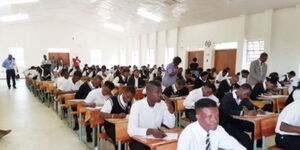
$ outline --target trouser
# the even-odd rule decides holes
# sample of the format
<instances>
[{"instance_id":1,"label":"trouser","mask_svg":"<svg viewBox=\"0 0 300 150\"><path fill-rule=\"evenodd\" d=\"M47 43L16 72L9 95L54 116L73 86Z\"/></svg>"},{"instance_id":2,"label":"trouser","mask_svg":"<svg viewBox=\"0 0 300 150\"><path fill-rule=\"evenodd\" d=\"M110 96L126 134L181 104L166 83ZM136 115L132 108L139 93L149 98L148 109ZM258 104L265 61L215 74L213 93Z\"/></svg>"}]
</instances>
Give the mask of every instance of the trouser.
<instances>
[{"instance_id":1,"label":"trouser","mask_svg":"<svg viewBox=\"0 0 300 150\"><path fill-rule=\"evenodd\" d=\"M275 139L276 145L284 149L285 150L299 150L300 146L300 136L286 135L276 134L276 138Z\"/></svg>"},{"instance_id":2,"label":"trouser","mask_svg":"<svg viewBox=\"0 0 300 150\"><path fill-rule=\"evenodd\" d=\"M13 69L8 69L10 70L6 70L6 75L7 85L10 89L11 85L10 82L10 78L12 78L13 83L13 87L16 87L15 76L15 70Z\"/></svg>"},{"instance_id":3,"label":"trouser","mask_svg":"<svg viewBox=\"0 0 300 150\"><path fill-rule=\"evenodd\" d=\"M129 143L130 150L149 150L151 149L147 146L141 143L134 140L131 140L133 141Z\"/></svg>"},{"instance_id":4,"label":"trouser","mask_svg":"<svg viewBox=\"0 0 300 150\"><path fill-rule=\"evenodd\" d=\"M117 146L118 146L115 139L115 125L106 121L105 120L104 125L105 131L107 135L111 138L115 146L115 150L117 150ZM124 150L125 148L124 144L121 145L121 150Z\"/></svg>"},{"instance_id":5,"label":"trouser","mask_svg":"<svg viewBox=\"0 0 300 150\"><path fill-rule=\"evenodd\" d=\"M189 120L193 122L197 120L195 114L195 110L193 109L186 109L185 113L186 111L186 116Z\"/></svg>"}]
</instances>

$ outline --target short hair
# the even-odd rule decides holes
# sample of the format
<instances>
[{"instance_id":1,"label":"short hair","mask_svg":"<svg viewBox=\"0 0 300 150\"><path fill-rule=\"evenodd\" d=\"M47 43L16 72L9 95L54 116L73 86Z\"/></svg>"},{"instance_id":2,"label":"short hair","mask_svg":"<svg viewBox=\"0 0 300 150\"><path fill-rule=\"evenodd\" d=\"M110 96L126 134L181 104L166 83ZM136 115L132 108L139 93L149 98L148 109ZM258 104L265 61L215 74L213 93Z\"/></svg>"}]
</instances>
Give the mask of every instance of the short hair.
<instances>
[{"instance_id":1,"label":"short hair","mask_svg":"<svg viewBox=\"0 0 300 150\"><path fill-rule=\"evenodd\" d=\"M202 77L210 74L206 71L203 72L199 75Z\"/></svg>"},{"instance_id":2,"label":"short hair","mask_svg":"<svg viewBox=\"0 0 300 150\"><path fill-rule=\"evenodd\" d=\"M185 86L185 81L182 79L177 79L176 82L176 84L181 86Z\"/></svg>"},{"instance_id":3,"label":"short hair","mask_svg":"<svg viewBox=\"0 0 300 150\"><path fill-rule=\"evenodd\" d=\"M157 76L151 81L157 81L162 82L162 77L161 76Z\"/></svg>"},{"instance_id":4,"label":"short hair","mask_svg":"<svg viewBox=\"0 0 300 150\"><path fill-rule=\"evenodd\" d=\"M269 55L265 52L261 53L260 57L267 57Z\"/></svg>"},{"instance_id":5,"label":"short hair","mask_svg":"<svg viewBox=\"0 0 300 150\"><path fill-rule=\"evenodd\" d=\"M295 76L296 75L295 71L291 71L287 73L290 75Z\"/></svg>"},{"instance_id":6,"label":"short hair","mask_svg":"<svg viewBox=\"0 0 300 150\"><path fill-rule=\"evenodd\" d=\"M192 59L195 63L197 60L197 58L195 57Z\"/></svg>"},{"instance_id":7,"label":"short hair","mask_svg":"<svg viewBox=\"0 0 300 150\"><path fill-rule=\"evenodd\" d=\"M110 90L113 90L115 87L114 83L110 81L106 81L104 84L104 86L108 87Z\"/></svg>"},{"instance_id":8,"label":"short hair","mask_svg":"<svg viewBox=\"0 0 300 150\"><path fill-rule=\"evenodd\" d=\"M126 92L128 92L134 95L135 95L136 91L135 87L131 86L126 86L124 89L123 93Z\"/></svg>"},{"instance_id":9,"label":"short hair","mask_svg":"<svg viewBox=\"0 0 300 150\"><path fill-rule=\"evenodd\" d=\"M205 87L212 89L213 92L217 91L216 90L216 89L215 85L210 83L207 83L202 86Z\"/></svg>"},{"instance_id":10,"label":"short hair","mask_svg":"<svg viewBox=\"0 0 300 150\"><path fill-rule=\"evenodd\" d=\"M203 108L212 107L217 107L217 103L211 99L209 98L201 98L203 99L199 99L195 104L195 109L196 111Z\"/></svg>"},{"instance_id":11,"label":"short hair","mask_svg":"<svg viewBox=\"0 0 300 150\"><path fill-rule=\"evenodd\" d=\"M242 70L241 72L242 74L246 73L249 74L249 71L247 70Z\"/></svg>"},{"instance_id":12,"label":"short hair","mask_svg":"<svg viewBox=\"0 0 300 150\"><path fill-rule=\"evenodd\" d=\"M180 62L181 64L181 60L182 61L180 57L177 56L173 58L173 63L179 64Z\"/></svg>"},{"instance_id":13,"label":"short hair","mask_svg":"<svg viewBox=\"0 0 300 150\"><path fill-rule=\"evenodd\" d=\"M94 79L98 79L103 80L103 79L100 75L96 75L94 78Z\"/></svg>"},{"instance_id":14,"label":"short hair","mask_svg":"<svg viewBox=\"0 0 300 150\"><path fill-rule=\"evenodd\" d=\"M106 71L106 67L107 66L103 65L102 64L101 69L105 69Z\"/></svg>"},{"instance_id":15,"label":"short hair","mask_svg":"<svg viewBox=\"0 0 300 150\"><path fill-rule=\"evenodd\" d=\"M68 70L66 69L62 69L61 71L61 75L69 74Z\"/></svg>"},{"instance_id":16,"label":"short hair","mask_svg":"<svg viewBox=\"0 0 300 150\"><path fill-rule=\"evenodd\" d=\"M148 82L146 86L146 91L152 91L157 88L161 88L161 83L160 83L157 81L153 80L153 81Z\"/></svg>"},{"instance_id":17,"label":"short hair","mask_svg":"<svg viewBox=\"0 0 300 150\"><path fill-rule=\"evenodd\" d=\"M268 78L267 76L266 80L270 82L272 84L273 84L277 85L278 81L278 77L272 77Z\"/></svg>"},{"instance_id":18,"label":"short hair","mask_svg":"<svg viewBox=\"0 0 300 150\"><path fill-rule=\"evenodd\" d=\"M80 71L75 71L74 74L74 76L82 77L82 72Z\"/></svg>"},{"instance_id":19,"label":"short hair","mask_svg":"<svg viewBox=\"0 0 300 150\"><path fill-rule=\"evenodd\" d=\"M243 84L238 88L241 89L246 90L250 90L252 93L252 88L250 84L246 83L244 84Z\"/></svg>"}]
</instances>

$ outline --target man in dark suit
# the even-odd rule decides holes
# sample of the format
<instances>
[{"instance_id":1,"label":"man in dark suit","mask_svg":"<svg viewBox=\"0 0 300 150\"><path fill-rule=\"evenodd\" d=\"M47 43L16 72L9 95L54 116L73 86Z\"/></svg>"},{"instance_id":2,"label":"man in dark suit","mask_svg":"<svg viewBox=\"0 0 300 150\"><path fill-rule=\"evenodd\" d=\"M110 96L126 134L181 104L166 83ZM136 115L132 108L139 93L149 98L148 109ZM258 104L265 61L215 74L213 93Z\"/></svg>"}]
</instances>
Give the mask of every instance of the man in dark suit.
<instances>
[{"instance_id":1,"label":"man in dark suit","mask_svg":"<svg viewBox=\"0 0 300 150\"><path fill-rule=\"evenodd\" d=\"M209 73L205 71L201 73L199 78L196 79L194 83L194 89L199 88L206 84L207 82L208 84L208 79Z\"/></svg>"},{"instance_id":2,"label":"man in dark suit","mask_svg":"<svg viewBox=\"0 0 300 150\"><path fill-rule=\"evenodd\" d=\"M177 79L176 83L170 86L165 89L164 88L163 94L167 96L168 97L187 96L189 94L189 90L185 87L185 81L181 79Z\"/></svg>"},{"instance_id":3,"label":"man in dark suit","mask_svg":"<svg viewBox=\"0 0 300 150\"><path fill-rule=\"evenodd\" d=\"M228 92L232 92L234 90L239 88L239 85L237 84L239 80L239 77L236 75L232 76L230 79L226 79L222 81L221 82L219 86L218 91L217 97L220 99L222 99L224 95Z\"/></svg>"},{"instance_id":4,"label":"man in dark suit","mask_svg":"<svg viewBox=\"0 0 300 150\"><path fill-rule=\"evenodd\" d=\"M137 70L134 70L133 75L134 76L132 76L128 79L127 86L132 86L136 88L143 88L145 85L145 83L143 79L139 76L140 74L139 70L135 69Z\"/></svg>"},{"instance_id":5,"label":"man in dark suit","mask_svg":"<svg viewBox=\"0 0 300 150\"><path fill-rule=\"evenodd\" d=\"M222 99L220 105L220 123L229 134L234 137L244 146L249 150L252 149L253 145L249 136L243 131L252 132L254 131L254 126L252 123L235 119L231 115L244 116L242 115L255 116L258 112L260 113L264 113L261 110L257 111L258 108L254 105L248 100L251 94L252 90L251 86L248 84L243 84L238 90L231 93L227 93Z\"/></svg>"}]
</instances>

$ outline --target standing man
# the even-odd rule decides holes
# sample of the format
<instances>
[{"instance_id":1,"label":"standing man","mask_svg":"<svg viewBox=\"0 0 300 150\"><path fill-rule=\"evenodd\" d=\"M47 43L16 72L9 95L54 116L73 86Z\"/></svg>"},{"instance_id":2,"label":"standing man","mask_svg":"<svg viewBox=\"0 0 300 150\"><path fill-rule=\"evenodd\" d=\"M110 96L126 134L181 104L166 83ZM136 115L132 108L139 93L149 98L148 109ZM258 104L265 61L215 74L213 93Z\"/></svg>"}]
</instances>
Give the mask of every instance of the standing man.
<instances>
[{"instance_id":1,"label":"standing man","mask_svg":"<svg viewBox=\"0 0 300 150\"><path fill-rule=\"evenodd\" d=\"M248 83L253 86L254 85L257 83L262 83L266 77L267 69L267 64L264 62L266 62L268 58L268 54L266 53L262 53L260 56L260 58L254 61L252 61L250 67L250 71Z\"/></svg>"},{"instance_id":2,"label":"standing man","mask_svg":"<svg viewBox=\"0 0 300 150\"><path fill-rule=\"evenodd\" d=\"M15 68L15 63L11 54L9 54L7 60L6 58L2 64L2 68L3 66L6 70L6 76L7 84L9 89L11 88L10 79L11 78L12 78L13 84L13 88L16 89L15 74L14 66Z\"/></svg>"},{"instance_id":3,"label":"standing man","mask_svg":"<svg viewBox=\"0 0 300 150\"><path fill-rule=\"evenodd\" d=\"M169 64L168 65L166 69L165 74L163 78L162 83L164 87L168 87L176 83L177 75L179 71L178 66L181 62L181 58L177 56L173 58L173 62Z\"/></svg>"},{"instance_id":4,"label":"standing man","mask_svg":"<svg viewBox=\"0 0 300 150\"><path fill-rule=\"evenodd\" d=\"M48 77L49 78L50 77L51 79L51 73L50 75L51 70L51 66L52 64L50 60L48 60L46 55L43 55L44 60L42 62L41 68L42 67L44 71L43 74L43 76L47 78Z\"/></svg>"}]
</instances>

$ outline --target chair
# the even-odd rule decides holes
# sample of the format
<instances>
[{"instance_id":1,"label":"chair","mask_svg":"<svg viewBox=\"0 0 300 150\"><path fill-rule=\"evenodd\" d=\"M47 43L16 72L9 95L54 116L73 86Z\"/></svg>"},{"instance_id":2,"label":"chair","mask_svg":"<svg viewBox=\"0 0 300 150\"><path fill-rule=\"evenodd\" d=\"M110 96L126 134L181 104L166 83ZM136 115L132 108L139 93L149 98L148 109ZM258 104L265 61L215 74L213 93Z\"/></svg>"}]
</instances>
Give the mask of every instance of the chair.
<instances>
[{"instance_id":1,"label":"chair","mask_svg":"<svg viewBox=\"0 0 300 150\"><path fill-rule=\"evenodd\" d=\"M275 134L275 130L278 117L279 116L274 116L261 120L261 132L263 145L262 146L262 150L266 150L268 149L266 143L266 137L267 137L271 136ZM271 147L270 148L270 149L275 150L284 150L282 149L277 146L273 146Z\"/></svg>"}]
</instances>

